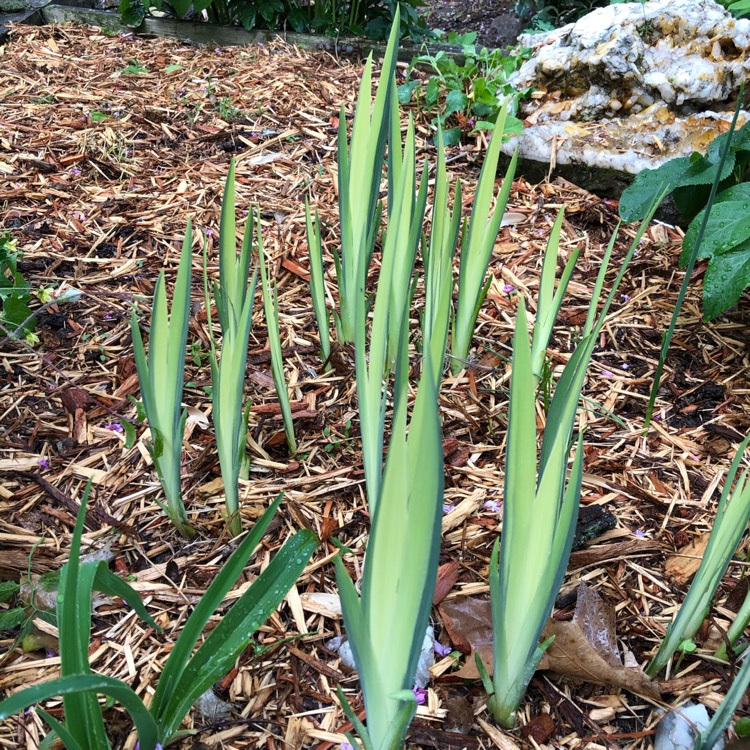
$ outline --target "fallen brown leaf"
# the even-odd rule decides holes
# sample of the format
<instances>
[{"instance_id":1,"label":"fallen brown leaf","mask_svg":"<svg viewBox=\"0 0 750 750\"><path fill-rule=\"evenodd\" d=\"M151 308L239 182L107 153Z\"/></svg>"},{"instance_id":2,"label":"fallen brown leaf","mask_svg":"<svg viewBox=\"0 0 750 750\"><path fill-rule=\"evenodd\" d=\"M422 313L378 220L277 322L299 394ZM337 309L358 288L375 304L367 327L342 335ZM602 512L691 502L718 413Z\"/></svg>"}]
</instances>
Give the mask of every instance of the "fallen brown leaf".
<instances>
[{"instance_id":1,"label":"fallen brown leaf","mask_svg":"<svg viewBox=\"0 0 750 750\"><path fill-rule=\"evenodd\" d=\"M614 608L603 600L597 592L581 583L578 590L576 608L573 620L565 622L550 620L542 633L544 639L554 636L554 640L545 653L539 668L599 685L621 687L654 700L659 700L660 692L656 683L652 682L638 666L625 666L621 660L616 643Z\"/></svg>"}]
</instances>

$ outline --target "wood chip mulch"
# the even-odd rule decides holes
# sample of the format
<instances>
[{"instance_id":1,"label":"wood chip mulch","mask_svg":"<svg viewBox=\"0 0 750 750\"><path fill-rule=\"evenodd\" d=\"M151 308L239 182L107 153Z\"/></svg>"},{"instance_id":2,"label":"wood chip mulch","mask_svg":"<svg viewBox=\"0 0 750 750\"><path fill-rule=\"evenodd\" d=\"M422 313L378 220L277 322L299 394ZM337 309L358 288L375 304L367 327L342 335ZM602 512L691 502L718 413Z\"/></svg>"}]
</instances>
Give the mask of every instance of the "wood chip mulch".
<instances>
[{"instance_id":1,"label":"wood chip mulch","mask_svg":"<svg viewBox=\"0 0 750 750\"><path fill-rule=\"evenodd\" d=\"M283 509L245 573L250 581L295 528L308 526L326 540L288 597L215 691L233 706L228 717L192 713L187 723L209 748L330 748L348 727L334 690L341 683L359 710L356 678L325 645L342 630L341 620L309 602L309 593L334 592L332 535L362 554L368 528L351 353L338 351L335 372L323 373L308 288L304 197L319 207L327 249L336 247L336 130L342 101L350 114L362 66L282 45L219 49L197 48L169 40L107 35L91 27L18 27L0 54L0 229L10 232L25 255L20 268L35 289L79 290L78 300L46 306L38 315L36 346L3 337L0 376L0 570L5 581L58 569L66 557L77 502L89 478L96 489L83 546L110 549L113 569L129 578L166 634L156 635L119 603L107 600L95 609L91 653L93 669L127 681L144 698L151 692L181 623L233 547L222 521L223 498L210 418L208 351L200 252L196 252L186 400L190 408L184 471L188 511L201 534L189 544L178 537L155 503L161 492L142 441L126 449L119 420L134 421L138 391L128 323L134 299L144 314L160 268L172 279L187 219L192 215L199 243L206 241L212 274L215 270L220 199L230 157L237 157L239 219L257 205L279 286L282 336L299 446L296 456L288 456L272 382L261 304L256 304L246 388L253 405L250 424L251 480L242 485L244 519L247 526L280 490L286 493ZM709 326L701 321L699 267L678 326L653 427L646 438L641 427L658 351L682 278L677 266L681 231L654 223L631 265L591 366L582 416L586 455L583 503L613 512L618 525L574 553L556 617L570 616L577 585L584 580L616 607L618 639L644 665L685 594L663 574L665 557L710 529L720 483L738 442L750 429L750 392L747 302ZM516 179L490 270L495 277L477 325L473 366L445 380L441 395L447 474L442 562L455 561L458 573L447 597L486 594L488 554L500 528L510 340L518 294L533 310L542 250L559 207L567 205L561 252L583 251L550 350L552 369L559 373L579 335L602 254L616 223L616 206L563 181L532 185ZM542 671L534 679L520 716L521 735L493 735L479 685L452 682L446 674L433 682L410 735L414 748L487 748L511 741L523 746L649 748L658 712L650 702L616 688L575 683ZM663 684L665 704L677 705L692 696L714 707L725 693L734 671L706 660L699 649ZM54 677L60 664L55 648L23 654L8 631L0 633L0 690L4 693ZM0 726L0 747L33 749L45 732L40 720L30 711ZM464 181L467 211L483 150L478 142L451 151L449 168ZM709 646L738 600L725 601L743 574L740 562L732 566L701 642ZM470 710L465 732L447 732L442 723L459 698ZM132 750L136 740L122 714L109 714L115 744ZM621 259L635 230L622 228L614 256ZM423 147L432 159L427 127L419 125Z\"/></svg>"}]
</instances>

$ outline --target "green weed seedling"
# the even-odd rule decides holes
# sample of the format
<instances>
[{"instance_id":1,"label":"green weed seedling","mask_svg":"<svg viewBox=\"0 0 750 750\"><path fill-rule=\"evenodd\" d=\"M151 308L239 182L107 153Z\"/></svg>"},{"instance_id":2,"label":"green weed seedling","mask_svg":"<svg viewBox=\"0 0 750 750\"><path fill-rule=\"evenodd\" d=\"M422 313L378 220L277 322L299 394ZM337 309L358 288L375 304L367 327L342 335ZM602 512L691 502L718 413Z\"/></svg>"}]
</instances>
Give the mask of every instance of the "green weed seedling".
<instances>
[{"instance_id":1,"label":"green weed seedling","mask_svg":"<svg viewBox=\"0 0 750 750\"><path fill-rule=\"evenodd\" d=\"M413 59L407 72L407 78L417 68L425 68L431 72L426 82L414 77L397 87L400 104L408 104L413 100L422 112L433 114L432 126L442 128L444 145L457 145L465 133L485 129L493 130L504 101L511 101L502 132L506 134L519 133L523 130L522 122L513 116L519 99L527 95L528 91L518 92L508 82L508 78L530 55L531 49L519 47L509 54L497 49L491 51L486 48L477 49L474 45L476 33L459 35L452 31L447 38L447 44L461 45L464 59L463 64L459 64L454 57L441 50L434 55L428 52Z\"/></svg>"},{"instance_id":2,"label":"green weed seedling","mask_svg":"<svg viewBox=\"0 0 750 750\"><path fill-rule=\"evenodd\" d=\"M22 273L18 272L18 263L23 257L23 253L18 249L16 240L7 232L1 232L0 237L0 303L2 307L0 311L0 319L9 334L15 336L32 337L35 326L34 316L29 305L33 297L31 288Z\"/></svg>"},{"instance_id":3,"label":"green weed seedling","mask_svg":"<svg viewBox=\"0 0 750 750\"><path fill-rule=\"evenodd\" d=\"M104 562L80 562L81 539L90 485L83 496L71 543L70 557L61 573L57 605L61 667L61 677L21 691L0 702L0 722L32 705L51 731L44 743L49 747L57 737L68 750L107 750L111 747L97 694L103 694L120 703L130 716L137 731L140 750L156 750L182 734L179 727L197 698L226 673L249 644L253 635L280 603L309 560L318 542L314 534L305 528L288 539L267 567L195 649L207 624L237 581L282 501L278 496L227 561L193 610L175 643L165 664L149 707L125 682L91 672L88 655L91 626L91 597L93 589L121 598L157 632L161 629L151 618L134 590L109 570ZM64 721L59 721L38 705L58 696L63 697Z\"/></svg>"}]
</instances>

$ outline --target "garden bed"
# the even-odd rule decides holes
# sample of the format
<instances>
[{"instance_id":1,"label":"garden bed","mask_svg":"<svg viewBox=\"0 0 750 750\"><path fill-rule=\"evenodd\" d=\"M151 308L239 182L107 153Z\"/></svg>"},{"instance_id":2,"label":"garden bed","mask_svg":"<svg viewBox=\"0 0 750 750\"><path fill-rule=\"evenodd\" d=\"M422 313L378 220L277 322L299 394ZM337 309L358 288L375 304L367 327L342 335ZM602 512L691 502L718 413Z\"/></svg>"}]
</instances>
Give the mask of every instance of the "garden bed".
<instances>
[{"instance_id":1,"label":"garden bed","mask_svg":"<svg viewBox=\"0 0 750 750\"><path fill-rule=\"evenodd\" d=\"M137 386L128 321L134 297L150 295L162 267L171 282L188 216L214 264L220 197L230 158L237 157L238 209L260 208L278 284L282 333L299 447L297 456L287 455L259 301L248 360L251 478L242 488L244 522L247 527L280 490L286 493L281 513L247 571L250 580L294 527L311 527L325 542L281 608L260 631L258 655L249 648L216 690L236 711L222 718L190 717L201 741L214 747L329 748L349 728L334 691L341 683L358 711L357 680L324 645L342 629L340 620L310 606L307 593L334 592L332 536L362 554L367 527L352 356L337 350L332 373L323 373L307 279L304 196L319 208L327 249L336 247L336 137L340 103L350 112L361 71L357 64L275 41L261 46L210 48L68 25L16 28L2 50L0 118L0 229L12 233L25 256L20 268L33 288L79 289L79 299L40 312L35 347L5 338L1 375L0 569L4 580L17 580L28 571L45 572L63 563L82 486L93 477L96 503L84 541L97 548L110 543L116 572L127 574L166 633L157 637L126 608L111 602L98 607L94 619L92 667L125 680L142 696L154 683L179 626L232 548L222 517L222 488L210 427L208 344L199 257L195 261L187 400L191 409L184 474L188 511L200 535L189 544L180 538L155 504L160 489L142 441L126 449L119 420L134 420ZM700 267L681 315L653 428L642 437L643 416L658 351L679 291L680 230L655 223L631 265L592 367L585 393L586 454L583 503L613 512L618 525L573 555L556 618L572 615L571 593L584 580L616 606L618 636L642 664L656 646L685 591L664 577L664 558L710 528L716 500L713 479L728 468L733 446L750 428L746 305L708 326L700 320ZM457 576L446 597L486 594L489 551L499 532L510 344L517 294L534 307L540 259L558 208L567 205L561 252L584 248L550 349L553 369L565 363L584 320L599 263L616 221L616 206L563 181L533 185L516 180L490 270L495 277L477 327L474 366L444 381L441 398L447 476L441 562L457 562ZM578 684L541 671L533 681L513 741L565 747L648 747L657 711L647 700L613 688ZM481 688L444 673L432 686L411 732L412 747L488 747ZM688 656L680 673L662 685L665 702L676 705L688 696L716 705L730 683L731 670ZM60 665L56 653L12 651L13 635L3 632L0 689L7 691L49 678ZM449 170L463 181L468 206L484 148L479 141L449 150ZM37 716L29 712L0 727L0 747L30 747L43 733ZM445 731L446 712L473 707L460 732ZM112 713L110 727L126 749L135 746ZM621 259L634 231L624 228L614 256ZM423 152L434 162L427 127L419 128Z\"/></svg>"}]
</instances>

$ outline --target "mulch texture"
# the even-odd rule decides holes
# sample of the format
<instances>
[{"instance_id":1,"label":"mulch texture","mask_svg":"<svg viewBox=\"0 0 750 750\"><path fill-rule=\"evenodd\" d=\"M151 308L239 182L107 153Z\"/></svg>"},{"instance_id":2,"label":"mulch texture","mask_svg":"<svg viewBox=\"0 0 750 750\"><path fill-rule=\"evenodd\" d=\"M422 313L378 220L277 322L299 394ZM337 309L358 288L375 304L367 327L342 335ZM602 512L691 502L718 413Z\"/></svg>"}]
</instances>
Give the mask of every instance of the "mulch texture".
<instances>
[{"instance_id":1,"label":"mulch texture","mask_svg":"<svg viewBox=\"0 0 750 750\"><path fill-rule=\"evenodd\" d=\"M281 511L245 573L250 581L295 528L309 526L325 541L289 596L215 691L234 708L230 716L209 718L194 711L187 723L209 747L331 748L349 727L334 691L341 684L358 711L362 708L355 677L325 645L343 624L308 594L334 591L332 535L357 551L355 575L363 560L367 526L352 357L339 349L333 373L323 371L309 291L303 200L307 196L320 212L327 249L336 247L336 133L341 102L350 115L362 66L285 46L209 49L76 27L20 27L0 52L0 228L12 233L24 255L20 268L34 289L80 290L78 300L45 307L38 315L38 345L3 338L0 372L0 569L4 581L57 569L65 560L77 503L89 478L95 490L83 547L110 549L113 569L130 578L166 634L156 635L119 603L107 600L94 610L91 667L124 680L143 697L151 693L176 632L233 547L224 525L222 487L210 420L208 349L200 248L206 242L210 273L215 273L220 199L231 156L237 157L238 218L258 206L279 290L282 339L300 449L288 455L273 385L261 303L256 303L247 372L251 480L241 485L245 526L250 524L280 490L286 493ZM618 639L644 665L685 594L664 573L665 557L710 529L720 482L738 442L750 429L750 392L747 303L710 325L701 322L699 267L679 323L652 429L644 438L642 422L658 352L682 279L676 263L682 232L654 223L633 260L591 365L580 424L586 428L583 503L613 512L618 525L574 554L555 617L570 618L578 584L584 581L615 606ZM616 206L563 181L535 185L516 179L491 266L493 282L477 324L472 366L444 381L441 398L446 464L446 505L441 563L453 563L446 599L486 594L488 557L500 527L510 342L518 294L534 309L541 255L558 209L567 206L560 255L583 249L550 349L550 367L559 374L582 327L602 254L616 223ZM412 728L412 746L430 748L521 746L646 748L659 713L654 703L616 688L574 682L545 671L537 673L520 714L521 735L490 735L480 685L453 680L444 664ZM172 281L186 222L191 215L197 232L186 400L190 408L184 466L186 504L199 534L190 544L179 538L157 506L160 489L142 440L127 449L118 421L135 420L138 391L128 321L134 300L144 315L160 268ZM665 704L677 705L691 696L715 707L729 685L733 670L701 658L699 649L662 685ZM60 662L54 648L22 654L8 631L0 634L0 691L11 691L55 676ZM449 169L464 182L467 212L484 147L479 140L451 150ZM45 732L31 711L0 726L0 747L33 748ZM723 584L712 627L728 624L726 597L742 574L739 562ZM113 711L109 718L116 747L135 747L125 717ZM444 719L468 705L462 732L446 732ZM625 226L614 250L622 258L635 230ZM427 127L420 124L421 147L432 160ZM414 328L421 299L419 290L413 308ZM436 633L449 640L436 614Z\"/></svg>"}]
</instances>

